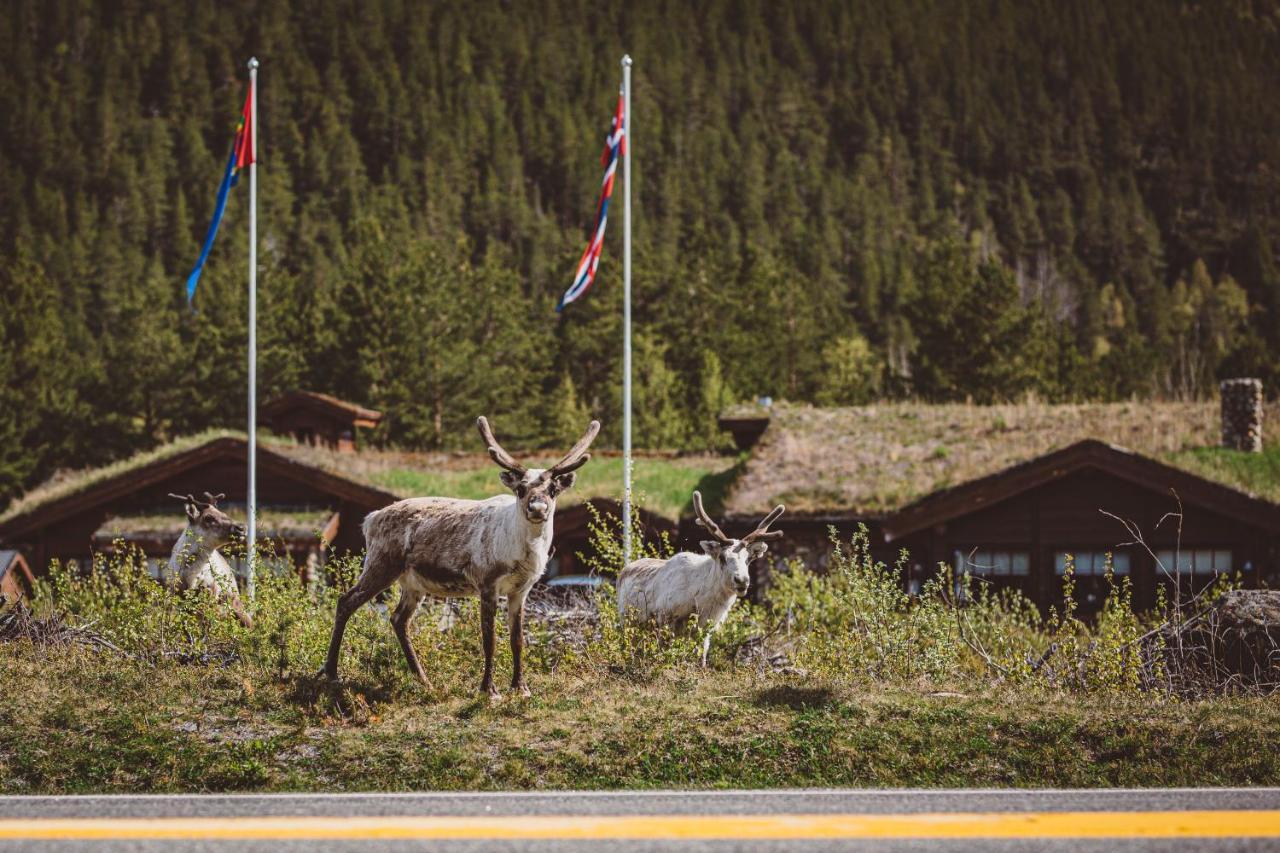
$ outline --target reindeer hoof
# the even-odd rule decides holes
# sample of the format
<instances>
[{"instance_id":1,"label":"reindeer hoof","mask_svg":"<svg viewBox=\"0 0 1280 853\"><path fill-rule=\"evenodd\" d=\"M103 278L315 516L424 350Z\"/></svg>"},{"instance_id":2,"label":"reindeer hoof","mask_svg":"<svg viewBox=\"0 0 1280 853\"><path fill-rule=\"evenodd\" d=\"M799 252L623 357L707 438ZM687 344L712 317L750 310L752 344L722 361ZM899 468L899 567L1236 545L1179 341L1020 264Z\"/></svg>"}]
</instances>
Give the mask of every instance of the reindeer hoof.
<instances>
[{"instance_id":1,"label":"reindeer hoof","mask_svg":"<svg viewBox=\"0 0 1280 853\"><path fill-rule=\"evenodd\" d=\"M501 695L497 688L492 684L482 684L478 692L480 696L487 696L490 702L494 703L500 700Z\"/></svg>"},{"instance_id":2,"label":"reindeer hoof","mask_svg":"<svg viewBox=\"0 0 1280 853\"><path fill-rule=\"evenodd\" d=\"M512 684L512 690L518 693L523 698L531 698L531 691L524 683Z\"/></svg>"}]
</instances>

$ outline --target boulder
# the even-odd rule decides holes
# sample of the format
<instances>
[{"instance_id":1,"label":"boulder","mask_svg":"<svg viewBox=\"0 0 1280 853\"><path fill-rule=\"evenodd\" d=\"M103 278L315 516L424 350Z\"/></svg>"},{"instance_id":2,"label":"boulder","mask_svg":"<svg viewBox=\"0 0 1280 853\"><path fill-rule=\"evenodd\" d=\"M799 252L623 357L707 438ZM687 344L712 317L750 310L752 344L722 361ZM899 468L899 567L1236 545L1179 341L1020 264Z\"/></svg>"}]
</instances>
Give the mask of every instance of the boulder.
<instances>
[{"instance_id":1,"label":"boulder","mask_svg":"<svg viewBox=\"0 0 1280 853\"><path fill-rule=\"evenodd\" d=\"M1246 687L1268 687L1280 684L1280 590L1232 590L1222 595L1214 604L1205 621L1206 627L1202 634L1217 664Z\"/></svg>"}]
</instances>

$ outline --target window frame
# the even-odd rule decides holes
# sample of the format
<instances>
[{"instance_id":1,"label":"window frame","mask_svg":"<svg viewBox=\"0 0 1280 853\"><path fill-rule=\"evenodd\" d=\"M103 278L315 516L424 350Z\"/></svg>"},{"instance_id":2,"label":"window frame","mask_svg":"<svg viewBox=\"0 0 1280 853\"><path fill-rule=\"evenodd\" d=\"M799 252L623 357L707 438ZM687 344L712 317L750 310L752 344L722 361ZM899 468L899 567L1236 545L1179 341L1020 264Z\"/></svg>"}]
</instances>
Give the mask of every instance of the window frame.
<instances>
[{"instance_id":1,"label":"window frame","mask_svg":"<svg viewBox=\"0 0 1280 853\"><path fill-rule=\"evenodd\" d=\"M1154 549L1157 562L1155 569L1158 575L1167 580L1173 580L1179 578L1213 578L1223 574L1230 575L1236 571L1236 553L1233 547L1217 544L1199 546L1195 545L1176 548L1164 548ZM1208 563L1207 570L1197 567L1201 556L1207 557ZM1180 571L1174 563L1179 557L1185 567ZM1225 557L1226 567L1219 568L1220 557Z\"/></svg>"},{"instance_id":2,"label":"window frame","mask_svg":"<svg viewBox=\"0 0 1280 853\"><path fill-rule=\"evenodd\" d=\"M1064 577L1065 559L1060 569L1060 559L1069 553L1074 558L1075 568L1072 578L1105 578L1105 560L1107 553L1112 556L1114 577L1132 577L1136 553L1121 546L1082 545L1078 547L1054 545L1048 549L1049 559L1053 569L1053 578L1060 578ZM1089 559L1089 571L1083 573L1080 569L1080 555L1087 555ZM1126 567L1123 572L1116 566L1117 558L1123 556Z\"/></svg>"},{"instance_id":3,"label":"window frame","mask_svg":"<svg viewBox=\"0 0 1280 853\"><path fill-rule=\"evenodd\" d=\"M951 566L957 580L965 574L986 580L996 580L1029 579L1032 575L1031 567L1033 554L1031 547L1021 548L1017 547L973 545L964 549L953 547ZM1018 557L1022 557L1022 571L1017 571L1016 566ZM997 557L1007 558L1003 572ZM989 559L984 562L978 557L984 553Z\"/></svg>"}]
</instances>

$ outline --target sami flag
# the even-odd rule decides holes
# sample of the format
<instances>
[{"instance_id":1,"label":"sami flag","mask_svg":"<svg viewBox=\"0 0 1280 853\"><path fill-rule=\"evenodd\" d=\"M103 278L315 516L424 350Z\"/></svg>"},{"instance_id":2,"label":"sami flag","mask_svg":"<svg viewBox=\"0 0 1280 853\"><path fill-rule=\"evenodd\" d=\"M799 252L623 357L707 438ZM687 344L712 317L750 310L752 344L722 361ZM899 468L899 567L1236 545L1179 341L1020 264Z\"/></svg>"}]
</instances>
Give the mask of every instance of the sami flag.
<instances>
[{"instance_id":1,"label":"sami flag","mask_svg":"<svg viewBox=\"0 0 1280 853\"><path fill-rule=\"evenodd\" d=\"M187 290L188 304L192 303L201 273L214 242L225 208L230 188L237 184L240 170L254 162L254 154L252 118L254 93L252 85L247 93L241 117L238 124L223 179L218 190L213 217L207 232L198 261L187 279Z\"/></svg>"},{"instance_id":2,"label":"sami flag","mask_svg":"<svg viewBox=\"0 0 1280 853\"><path fill-rule=\"evenodd\" d=\"M624 94L620 91L617 105L601 160L605 170L600 198L591 239L578 264L572 284L562 297L556 311L562 311L565 306L581 297L592 286L599 264L607 220L607 212L613 189L616 170L620 154L625 150L626 123L624 113Z\"/></svg>"}]
</instances>

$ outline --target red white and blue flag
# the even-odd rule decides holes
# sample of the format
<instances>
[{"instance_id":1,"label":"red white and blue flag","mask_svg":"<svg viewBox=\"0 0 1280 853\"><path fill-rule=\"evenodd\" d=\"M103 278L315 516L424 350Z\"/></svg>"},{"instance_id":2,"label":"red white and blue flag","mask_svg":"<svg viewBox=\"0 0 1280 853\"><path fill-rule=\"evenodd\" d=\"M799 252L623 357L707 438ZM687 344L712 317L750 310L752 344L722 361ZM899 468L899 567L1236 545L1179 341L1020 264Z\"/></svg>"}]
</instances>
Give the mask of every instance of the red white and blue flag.
<instances>
[{"instance_id":1,"label":"red white and blue flag","mask_svg":"<svg viewBox=\"0 0 1280 853\"><path fill-rule=\"evenodd\" d=\"M192 303L201 274L215 240L226 206L229 190L237 184L240 171L255 161L255 147L250 136L257 133L252 123L254 90L248 90L240 119L216 199L214 213L203 244L200 255L187 281L187 292L188 304Z\"/></svg>"},{"instance_id":2,"label":"red white and blue flag","mask_svg":"<svg viewBox=\"0 0 1280 853\"><path fill-rule=\"evenodd\" d=\"M606 227L609 202L613 192L615 174L620 157L625 151L625 141L626 125L624 113L624 96L620 90L616 109L601 160L605 170L595 223L590 241L578 264L572 284L562 297L557 307L558 312L581 297L593 284L599 264Z\"/></svg>"}]
</instances>

